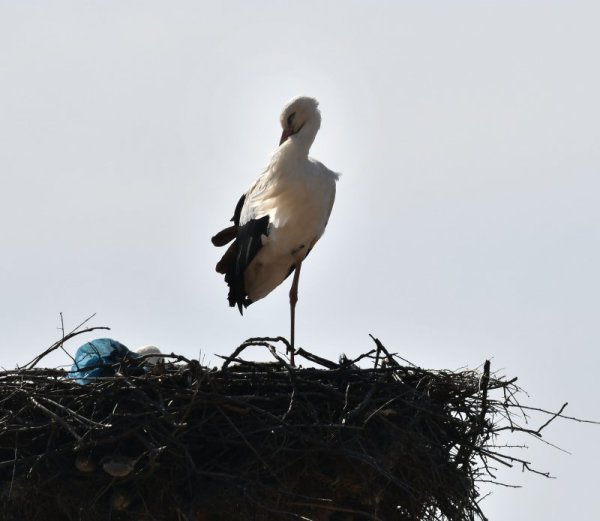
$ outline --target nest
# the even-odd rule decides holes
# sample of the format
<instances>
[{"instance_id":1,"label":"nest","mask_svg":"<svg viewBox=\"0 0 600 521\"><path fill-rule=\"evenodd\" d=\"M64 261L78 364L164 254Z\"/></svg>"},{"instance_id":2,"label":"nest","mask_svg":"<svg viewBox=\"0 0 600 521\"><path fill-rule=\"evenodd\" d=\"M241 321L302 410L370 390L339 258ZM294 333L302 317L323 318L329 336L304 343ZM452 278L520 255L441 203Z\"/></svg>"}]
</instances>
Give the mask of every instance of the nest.
<instances>
[{"instance_id":1,"label":"nest","mask_svg":"<svg viewBox=\"0 0 600 521\"><path fill-rule=\"evenodd\" d=\"M518 390L514 380L490 374L488 361L480 371L433 371L420 368L390 354L376 338L376 347L355 360L328 361L300 349L297 355L318 367L293 368L275 351L280 337L247 340L219 369L211 369L180 356L166 355L168 361L143 376L130 376L130 365L139 361L122 362L116 377L100 378L87 385L76 384L61 370L34 367L46 353L24 368L0 373L0 517L7 521L27 519L32 521L159 520L215 521L222 520L441 520L456 521L486 519L479 505L480 482L494 480L491 464L521 464L528 468L528 462L500 452L495 439L500 431L523 431L539 438L540 432L519 427L513 418L522 410L514 397ZM273 363L257 363L239 358L246 346L265 346L275 356Z\"/></svg>"}]
</instances>

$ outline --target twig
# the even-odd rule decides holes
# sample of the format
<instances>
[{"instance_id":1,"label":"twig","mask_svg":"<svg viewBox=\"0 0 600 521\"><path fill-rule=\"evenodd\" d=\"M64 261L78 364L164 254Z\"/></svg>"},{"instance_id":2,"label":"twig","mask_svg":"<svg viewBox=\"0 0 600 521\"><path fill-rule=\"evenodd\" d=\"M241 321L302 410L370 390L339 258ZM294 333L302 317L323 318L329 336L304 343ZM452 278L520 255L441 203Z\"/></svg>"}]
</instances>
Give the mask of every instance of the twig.
<instances>
[{"instance_id":1,"label":"twig","mask_svg":"<svg viewBox=\"0 0 600 521\"><path fill-rule=\"evenodd\" d=\"M51 346L40 355L39 355L30 362L23 367L23 369L29 370L34 368L42 359L52 352L59 348L67 341L81 334L87 333L96 330L110 330L110 327L97 326L78 331L74 331L70 333L65 336L60 340Z\"/></svg>"},{"instance_id":2,"label":"twig","mask_svg":"<svg viewBox=\"0 0 600 521\"><path fill-rule=\"evenodd\" d=\"M307 360L320 365L329 369L337 369L340 367L339 364L313 354L309 352L302 348L298 348L296 351L296 356L301 356Z\"/></svg>"},{"instance_id":3,"label":"twig","mask_svg":"<svg viewBox=\"0 0 600 521\"><path fill-rule=\"evenodd\" d=\"M78 442L81 441L82 437L78 435L70 425L59 416L41 404L32 397L29 397L29 399L33 405L39 409L53 419L59 424L67 430Z\"/></svg>"}]
</instances>

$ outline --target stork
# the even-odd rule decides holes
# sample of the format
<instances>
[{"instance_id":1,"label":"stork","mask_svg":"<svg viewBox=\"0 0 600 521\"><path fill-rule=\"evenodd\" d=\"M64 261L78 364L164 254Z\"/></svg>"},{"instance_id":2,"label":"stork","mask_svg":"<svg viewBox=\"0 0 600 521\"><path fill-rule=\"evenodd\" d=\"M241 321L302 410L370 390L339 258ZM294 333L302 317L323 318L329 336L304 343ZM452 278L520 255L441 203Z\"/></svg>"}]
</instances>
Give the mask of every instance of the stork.
<instances>
[{"instance_id":1,"label":"stork","mask_svg":"<svg viewBox=\"0 0 600 521\"><path fill-rule=\"evenodd\" d=\"M228 300L231 307L237 306L241 314L247 306L265 297L294 272L293 280L289 294L290 310L290 363L294 366L295 322L295 309L298 298L298 285L302 263L324 232L334 203L337 179L339 175L308 155L321 124L321 116L316 98L301 96L293 99L285 105L280 117L282 133L279 145L272 154L268 165L252 186L237 202L232 220L233 224L212 237L212 243L216 246L224 246L233 241L216 266L216 271L225 275L225 280L229 288Z\"/></svg>"}]
</instances>

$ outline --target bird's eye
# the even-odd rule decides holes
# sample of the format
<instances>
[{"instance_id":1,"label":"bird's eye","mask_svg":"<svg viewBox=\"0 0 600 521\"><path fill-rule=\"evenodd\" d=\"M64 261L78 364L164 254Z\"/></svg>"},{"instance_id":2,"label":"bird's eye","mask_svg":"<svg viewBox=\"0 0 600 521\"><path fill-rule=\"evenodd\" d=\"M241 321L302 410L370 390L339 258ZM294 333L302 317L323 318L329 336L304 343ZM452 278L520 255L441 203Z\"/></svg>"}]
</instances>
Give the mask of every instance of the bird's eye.
<instances>
[{"instance_id":1,"label":"bird's eye","mask_svg":"<svg viewBox=\"0 0 600 521\"><path fill-rule=\"evenodd\" d=\"M295 112L291 114L290 114L287 119L287 124L288 128L292 128L294 118L296 114Z\"/></svg>"}]
</instances>

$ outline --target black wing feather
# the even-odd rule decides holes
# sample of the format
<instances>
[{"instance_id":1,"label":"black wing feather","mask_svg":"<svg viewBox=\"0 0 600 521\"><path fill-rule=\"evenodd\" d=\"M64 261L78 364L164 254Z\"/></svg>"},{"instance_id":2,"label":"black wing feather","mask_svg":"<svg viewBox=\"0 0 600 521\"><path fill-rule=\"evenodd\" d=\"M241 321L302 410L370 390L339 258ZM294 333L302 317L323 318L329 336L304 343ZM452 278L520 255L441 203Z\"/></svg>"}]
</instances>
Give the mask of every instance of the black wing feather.
<instances>
[{"instance_id":1,"label":"black wing feather","mask_svg":"<svg viewBox=\"0 0 600 521\"><path fill-rule=\"evenodd\" d=\"M238 235L234 244L236 249L235 258L235 262L231 263L225 276L225 280L229 287L228 301L230 306L237 306L241 314L243 314L243 308L253 303L247 296L245 289L244 278L244 271L254 258L262 246L261 236L268 234L269 220L268 215L258 219L253 219L238 228Z\"/></svg>"},{"instance_id":2,"label":"black wing feather","mask_svg":"<svg viewBox=\"0 0 600 521\"><path fill-rule=\"evenodd\" d=\"M239 226L239 222L241 214L242 209L245 201L246 195L247 194L243 194L236 205L234 212L234 214L231 220L234 224L235 226Z\"/></svg>"},{"instance_id":3,"label":"black wing feather","mask_svg":"<svg viewBox=\"0 0 600 521\"><path fill-rule=\"evenodd\" d=\"M216 268L217 272L225 274L225 281L229 287L228 300L231 307L237 306L242 315L243 309L252 303L246 294L244 280L244 271L254 258L262 246L262 235L268 236L269 227L269 215L264 216L259 219L252 219L240 227L240 218L247 194L243 194L237 203L231 220L234 224L213 237L212 241L215 246L221 246L232 240L235 233L235 240L223 256Z\"/></svg>"}]
</instances>

